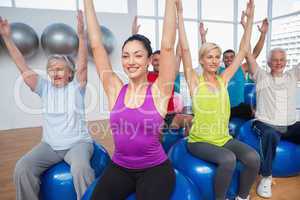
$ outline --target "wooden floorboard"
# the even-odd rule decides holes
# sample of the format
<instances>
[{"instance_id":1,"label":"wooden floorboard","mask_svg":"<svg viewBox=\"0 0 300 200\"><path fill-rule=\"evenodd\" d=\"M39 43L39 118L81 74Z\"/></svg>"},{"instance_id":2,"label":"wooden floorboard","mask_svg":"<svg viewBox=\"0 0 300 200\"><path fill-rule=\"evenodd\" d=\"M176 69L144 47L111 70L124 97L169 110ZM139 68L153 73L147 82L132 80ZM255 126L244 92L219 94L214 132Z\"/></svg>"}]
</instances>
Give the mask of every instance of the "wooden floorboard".
<instances>
[{"instance_id":1,"label":"wooden floorboard","mask_svg":"<svg viewBox=\"0 0 300 200\"><path fill-rule=\"evenodd\" d=\"M41 139L41 128L26 128L22 129L16 129L12 130L0 131L0 200L15 200L15 189L13 184L12 177L13 172L16 161L25 153L31 149L34 145L38 144ZM285 178L276 178L273 187L273 200L300 200L300 175L295 177ZM113 143L107 121L102 121L98 122L89 122L89 129L92 136L97 142L102 144L107 150L111 154L113 151ZM261 200L255 193L255 186L253 186L251 193L252 200Z\"/></svg>"}]
</instances>

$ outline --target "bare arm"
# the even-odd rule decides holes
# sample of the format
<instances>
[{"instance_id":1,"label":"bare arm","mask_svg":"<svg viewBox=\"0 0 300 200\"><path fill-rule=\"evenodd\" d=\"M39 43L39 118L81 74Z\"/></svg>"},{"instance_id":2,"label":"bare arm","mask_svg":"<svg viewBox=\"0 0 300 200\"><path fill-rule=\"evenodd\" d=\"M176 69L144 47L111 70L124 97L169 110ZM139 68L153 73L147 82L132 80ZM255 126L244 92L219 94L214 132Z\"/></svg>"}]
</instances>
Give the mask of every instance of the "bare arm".
<instances>
[{"instance_id":1,"label":"bare arm","mask_svg":"<svg viewBox=\"0 0 300 200\"><path fill-rule=\"evenodd\" d=\"M223 72L221 76L225 82L228 83L237 70L241 64L246 55L249 50L250 46L250 41L251 37L253 20L254 14L254 4L253 0L249 0L249 1L247 4L247 9L245 15L247 16L247 20L245 28L244 33L241 40L240 45L239 51L236 56L231 65L225 69L224 74Z\"/></svg>"},{"instance_id":2,"label":"bare arm","mask_svg":"<svg viewBox=\"0 0 300 200\"><path fill-rule=\"evenodd\" d=\"M37 82L38 76L33 70L29 68L26 62L24 57L14 43L11 37L11 30L7 20L0 17L0 33L2 37L10 55L10 56L16 65L20 72L23 78L25 83L29 86L31 90L34 90L36 86Z\"/></svg>"},{"instance_id":3,"label":"bare arm","mask_svg":"<svg viewBox=\"0 0 300 200\"><path fill-rule=\"evenodd\" d=\"M80 86L82 86L86 85L87 79L87 51L86 40L85 36L84 29L83 15L81 10L79 10L77 16L77 29L79 40L78 56L77 59L76 74L77 78L80 84Z\"/></svg>"},{"instance_id":4,"label":"bare arm","mask_svg":"<svg viewBox=\"0 0 300 200\"><path fill-rule=\"evenodd\" d=\"M253 54L250 53L252 52L249 52L246 57L246 59L248 67L249 73L253 76L257 69L258 65L256 61L256 59Z\"/></svg>"},{"instance_id":5,"label":"bare arm","mask_svg":"<svg viewBox=\"0 0 300 200\"><path fill-rule=\"evenodd\" d=\"M205 29L204 27L204 23L202 22L200 22L199 27L199 31L201 39L201 44L203 44L207 42L206 37L208 29L209 28Z\"/></svg>"},{"instance_id":6,"label":"bare arm","mask_svg":"<svg viewBox=\"0 0 300 200\"><path fill-rule=\"evenodd\" d=\"M176 69L176 60L174 52L174 47L176 35L176 0L166 0L165 9L165 13L163 25L162 39L161 44L161 49L160 47L161 54L159 64L160 68L159 70L159 74L156 83L159 89L165 96L169 96L172 94L175 77Z\"/></svg>"},{"instance_id":7,"label":"bare arm","mask_svg":"<svg viewBox=\"0 0 300 200\"><path fill-rule=\"evenodd\" d=\"M97 68L97 72L102 83L104 88L104 90L109 99L110 108L112 108L117 96L123 85L121 79L113 72L111 64L109 58L102 42L102 36L96 15L93 3L93 0L84 0L84 6L86 19L87 21L88 35L90 42L96 67Z\"/></svg>"},{"instance_id":8,"label":"bare arm","mask_svg":"<svg viewBox=\"0 0 300 200\"><path fill-rule=\"evenodd\" d=\"M140 25L138 25L137 20L137 15L136 17L135 15L134 20L132 24L132 35L137 34L138 34L140 27Z\"/></svg>"},{"instance_id":9,"label":"bare arm","mask_svg":"<svg viewBox=\"0 0 300 200\"><path fill-rule=\"evenodd\" d=\"M192 66L192 60L190 51L186 34L184 25L183 14L182 5L179 5L178 9L177 7L178 13L178 19L179 33L179 37L181 49L183 64L184 68L184 72L185 78L187 82L189 89L191 97L192 96L194 92L194 89L197 87L198 83L198 76Z\"/></svg>"},{"instance_id":10,"label":"bare arm","mask_svg":"<svg viewBox=\"0 0 300 200\"><path fill-rule=\"evenodd\" d=\"M178 39L176 50L176 75L179 73L181 60L182 56L181 53L181 49L179 40Z\"/></svg>"},{"instance_id":11,"label":"bare arm","mask_svg":"<svg viewBox=\"0 0 300 200\"><path fill-rule=\"evenodd\" d=\"M253 50L253 54L254 58L257 58L261 52L263 48L267 32L268 32L269 22L268 24L268 20L269 19L265 18L262 23L262 25L260 28L258 25L258 28L260 32L261 33L258 41Z\"/></svg>"},{"instance_id":12,"label":"bare arm","mask_svg":"<svg viewBox=\"0 0 300 200\"><path fill-rule=\"evenodd\" d=\"M268 31L269 24L267 18L265 18L262 23L261 27L257 26L261 34L260 35L258 42L256 44L252 53L254 59L256 59L259 55L261 52L263 48L266 36L266 35ZM251 68L250 70L249 62L246 57L247 62L242 65L242 68L244 72L245 73L249 71L251 74ZM241 23L243 27L244 28L245 28L245 24L243 18L244 20L245 15L243 12L241 19ZM254 65L252 63L252 69ZM248 55L247 56L248 58Z\"/></svg>"}]
</instances>

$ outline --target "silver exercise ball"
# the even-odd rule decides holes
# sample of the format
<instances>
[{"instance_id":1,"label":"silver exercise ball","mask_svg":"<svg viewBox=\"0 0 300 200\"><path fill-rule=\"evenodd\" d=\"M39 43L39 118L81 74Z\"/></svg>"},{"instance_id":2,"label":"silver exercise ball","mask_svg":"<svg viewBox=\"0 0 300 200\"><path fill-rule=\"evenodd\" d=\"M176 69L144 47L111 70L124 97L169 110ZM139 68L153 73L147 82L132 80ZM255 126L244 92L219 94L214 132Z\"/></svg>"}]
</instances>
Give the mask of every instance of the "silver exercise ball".
<instances>
[{"instance_id":1,"label":"silver exercise ball","mask_svg":"<svg viewBox=\"0 0 300 200\"><path fill-rule=\"evenodd\" d=\"M33 56L37 53L39 46L39 39L37 34L33 28L26 24L22 23L12 23L10 24L11 28L11 36L13 41L19 50L22 54L24 57L29 58ZM5 48L6 48L4 43L5 42L1 41L1 45Z\"/></svg>"},{"instance_id":2,"label":"silver exercise ball","mask_svg":"<svg viewBox=\"0 0 300 200\"><path fill-rule=\"evenodd\" d=\"M116 45L116 39L114 35L111 30L104 26L100 26L100 29L102 33L102 41L105 49L108 54L112 53L112 52L114 49ZM88 51L90 56L92 56L92 52L89 42L88 44Z\"/></svg>"},{"instance_id":3,"label":"silver exercise ball","mask_svg":"<svg viewBox=\"0 0 300 200\"><path fill-rule=\"evenodd\" d=\"M77 35L73 28L65 24L61 23L55 23L46 27L42 34L41 39L41 43L43 48L47 54L75 54L78 48L79 42Z\"/></svg>"}]
</instances>

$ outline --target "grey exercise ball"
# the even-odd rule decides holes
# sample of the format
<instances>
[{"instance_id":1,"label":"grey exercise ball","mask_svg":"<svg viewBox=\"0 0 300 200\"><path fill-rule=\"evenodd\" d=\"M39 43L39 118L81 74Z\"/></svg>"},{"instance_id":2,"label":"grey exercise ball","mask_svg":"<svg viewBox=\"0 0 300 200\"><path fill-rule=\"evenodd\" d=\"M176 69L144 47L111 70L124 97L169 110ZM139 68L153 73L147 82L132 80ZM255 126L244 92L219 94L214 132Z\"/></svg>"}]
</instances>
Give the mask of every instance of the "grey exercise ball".
<instances>
[{"instance_id":1,"label":"grey exercise ball","mask_svg":"<svg viewBox=\"0 0 300 200\"><path fill-rule=\"evenodd\" d=\"M38 50L39 46L39 39L37 34L33 28L26 24L22 23L12 23L10 24L11 28L11 36L13 41L19 50L22 54L24 57L29 58L35 55ZM5 48L6 48L4 43L5 42L1 41L1 45Z\"/></svg>"},{"instance_id":2,"label":"grey exercise ball","mask_svg":"<svg viewBox=\"0 0 300 200\"><path fill-rule=\"evenodd\" d=\"M114 49L116 45L116 39L114 35L111 30L104 26L100 26L100 29L102 33L102 41L105 49L108 54L112 53L112 52ZM88 44L88 50L90 55L92 56L92 52L89 42Z\"/></svg>"},{"instance_id":3,"label":"grey exercise ball","mask_svg":"<svg viewBox=\"0 0 300 200\"><path fill-rule=\"evenodd\" d=\"M75 54L78 48L79 42L77 35L73 28L65 24L61 23L55 23L46 27L42 34L41 39L41 43L43 48L47 54Z\"/></svg>"}]
</instances>

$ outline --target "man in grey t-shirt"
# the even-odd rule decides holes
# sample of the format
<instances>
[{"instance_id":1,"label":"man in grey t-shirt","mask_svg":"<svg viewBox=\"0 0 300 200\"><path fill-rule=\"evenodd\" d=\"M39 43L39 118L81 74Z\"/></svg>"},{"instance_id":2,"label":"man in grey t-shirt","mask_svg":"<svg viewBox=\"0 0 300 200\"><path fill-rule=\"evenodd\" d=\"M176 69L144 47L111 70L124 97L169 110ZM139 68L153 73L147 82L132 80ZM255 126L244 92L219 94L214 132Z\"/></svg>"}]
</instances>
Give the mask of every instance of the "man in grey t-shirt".
<instances>
[{"instance_id":1,"label":"man in grey t-shirt","mask_svg":"<svg viewBox=\"0 0 300 200\"><path fill-rule=\"evenodd\" d=\"M268 72L259 68L253 56L249 54L247 57L247 61L250 66L250 71L256 83L257 99L257 105L255 117L257 119L253 124L253 129L259 136L261 143L261 172L262 178L257 188L257 194L265 198L270 198L272 195L271 189L272 177L272 162L276 154L276 148L280 140L282 139L290 141L294 143L300 143L300 122L296 122L296 96L297 82L300 81L300 72L299 65L290 70L285 71L287 61L286 58L286 52L280 48L276 48L271 50L268 57L268 64L271 70L272 71Z\"/></svg>"}]
</instances>

